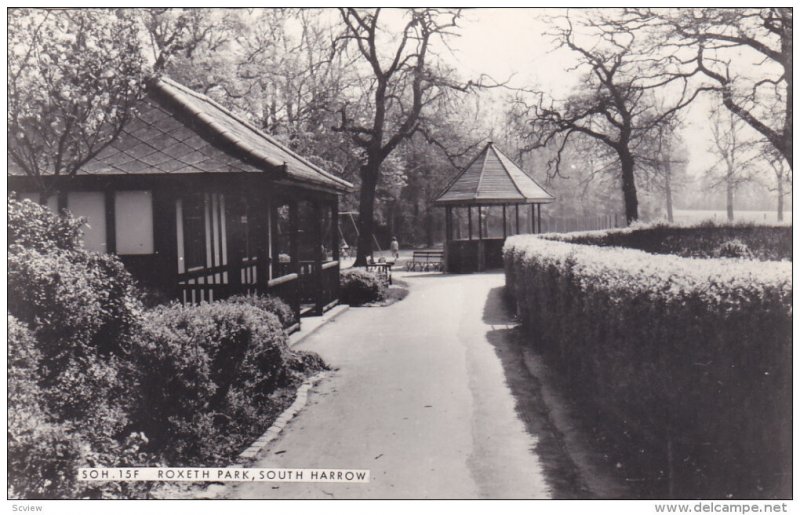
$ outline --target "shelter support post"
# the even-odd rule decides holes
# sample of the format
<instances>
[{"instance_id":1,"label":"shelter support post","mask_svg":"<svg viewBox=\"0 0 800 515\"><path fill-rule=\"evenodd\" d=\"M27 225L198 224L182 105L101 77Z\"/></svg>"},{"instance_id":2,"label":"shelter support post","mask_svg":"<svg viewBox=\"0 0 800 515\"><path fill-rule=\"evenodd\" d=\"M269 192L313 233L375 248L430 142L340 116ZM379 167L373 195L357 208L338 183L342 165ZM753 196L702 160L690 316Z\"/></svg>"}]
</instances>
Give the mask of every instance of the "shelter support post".
<instances>
[{"instance_id":1,"label":"shelter support post","mask_svg":"<svg viewBox=\"0 0 800 515\"><path fill-rule=\"evenodd\" d=\"M515 226L515 234L520 234L519 217L519 205L515 203L515 217L516 221Z\"/></svg>"},{"instance_id":2,"label":"shelter support post","mask_svg":"<svg viewBox=\"0 0 800 515\"><path fill-rule=\"evenodd\" d=\"M448 206L445 209L445 241L450 242L452 239L452 207Z\"/></svg>"},{"instance_id":3,"label":"shelter support post","mask_svg":"<svg viewBox=\"0 0 800 515\"><path fill-rule=\"evenodd\" d=\"M506 207L504 204L502 207L503 228L503 238L505 239L507 236L507 228Z\"/></svg>"},{"instance_id":4,"label":"shelter support post","mask_svg":"<svg viewBox=\"0 0 800 515\"><path fill-rule=\"evenodd\" d=\"M468 232L469 234L468 239L470 240L474 239L472 237L472 206L468 206L467 208L468 212Z\"/></svg>"},{"instance_id":5,"label":"shelter support post","mask_svg":"<svg viewBox=\"0 0 800 515\"><path fill-rule=\"evenodd\" d=\"M529 207L529 217L530 229L529 233L534 235L536 231L535 226L535 204L530 204Z\"/></svg>"},{"instance_id":6,"label":"shelter support post","mask_svg":"<svg viewBox=\"0 0 800 515\"><path fill-rule=\"evenodd\" d=\"M541 233L541 204L536 204L538 213L538 232Z\"/></svg>"}]
</instances>

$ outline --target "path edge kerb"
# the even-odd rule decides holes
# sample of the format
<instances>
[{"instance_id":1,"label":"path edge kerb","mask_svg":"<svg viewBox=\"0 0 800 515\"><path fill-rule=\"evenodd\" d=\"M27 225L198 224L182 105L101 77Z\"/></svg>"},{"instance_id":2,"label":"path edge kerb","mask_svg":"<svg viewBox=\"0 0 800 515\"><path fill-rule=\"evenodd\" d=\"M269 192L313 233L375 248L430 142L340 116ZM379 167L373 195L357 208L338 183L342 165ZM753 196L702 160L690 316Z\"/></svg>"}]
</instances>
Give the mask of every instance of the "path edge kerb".
<instances>
[{"instance_id":1,"label":"path edge kerb","mask_svg":"<svg viewBox=\"0 0 800 515\"><path fill-rule=\"evenodd\" d=\"M309 390L325 377L329 372L324 371L305 379L296 392L296 397L293 403L283 411L268 429L248 447L238 455L237 462L228 467L238 467L241 463L253 460L261 450L278 437L285 426L303 408L308 404ZM308 331L301 331L290 336L289 347L295 347L311 335L349 309L349 305L338 305L321 317L320 323L316 324Z\"/></svg>"},{"instance_id":2,"label":"path edge kerb","mask_svg":"<svg viewBox=\"0 0 800 515\"><path fill-rule=\"evenodd\" d=\"M338 304L320 317L309 317L307 318L306 327L311 325L310 329L303 329L302 323L300 331L294 333L289 335L288 346L292 348L298 345L306 339L317 332L321 328L338 317L343 313L349 310L350 306L346 304ZM320 321L316 323L311 322L314 318L318 318Z\"/></svg>"},{"instance_id":3,"label":"path edge kerb","mask_svg":"<svg viewBox=\"0 0 800 515\"><path fill-rule=\"evenodd\" d=\"M269 428L245 450L238 455L238 463L230 465L229 467L240 467L246 462L255 458L258 453L279 436L282 430L291 419L295 417L297 413L307 405L309 396L309 390L330 373L324 370L304 380L300 387L298 388L296 397L293 403L286 409L281 414Z\"/></svg>"}]
</instances>

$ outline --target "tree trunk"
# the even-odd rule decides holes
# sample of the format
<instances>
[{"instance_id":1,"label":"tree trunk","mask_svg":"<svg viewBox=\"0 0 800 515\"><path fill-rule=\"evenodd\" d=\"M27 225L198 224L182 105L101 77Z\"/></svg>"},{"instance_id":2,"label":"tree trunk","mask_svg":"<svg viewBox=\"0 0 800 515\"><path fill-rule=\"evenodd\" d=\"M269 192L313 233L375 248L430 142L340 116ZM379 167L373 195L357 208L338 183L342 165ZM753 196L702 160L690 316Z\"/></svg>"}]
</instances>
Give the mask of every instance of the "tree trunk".
<instances>
[{"instance_id":1,"label":"tree trunk","mask_svg":"<svg viewBox=\"0 0 800 515\"><path fill-rule=\"evenodd\" d=\"M783 182L782 177L779 177L778 184L778 193L777 214L777 218L778 222L783 221L784 199Z\"/></svg>"},{"instance_id":2,"label":"tree trunk","mask_svg":"<svg viewBox=\"0 0 800 515\"><path fill-rule=\"evenodd\" d=\"M396 226L396 208L397 200L394 199L389 202L389 227L390 237L397 237Z\"/></svg>"},{"instance_id":3,"label":"tree trunk","mask_svg":"<svg viewBox=\"0 0 800 515\"><path fill-rule=\"evenodd\" d=\"M425 217L425 221L426 243L428 248L432 248L434 246L433 213L429 206L426 212Z\"/></svg>"},{"instance_id":4,"label":"tree trunk","mask_svg":"<svg viewBox=\"0 0 800 515\"><path fill-rule=\"evenodd\" d=\"M374 228L374 208L376 188L379 169L379 165L369 163L361 167L361 177L362 181L360 190L359 219L358 223L359 231L357 246L357 254L354 266L365 266L367 263L367 257L372 255L372 244Z\"/></svg>"},{"instance_id":5,"label":"tree trunk","mask_svg":"<svg viewBox=\"0 0 800 515\"><path fill-rule=\"evenodd\" d=\"M638 203L634 172L634 159L628 148L624 148L617 151L620 159L622 176L622 189L625 209L626 223L629 225L638 219Z\"/></svg>"},{"instance_id":6,"label":"tree trunk","mask_svg":"<svg viewBox=\"0 0 800 515\"><path fill-rule=\"evenodd\" d=\"M791 29L782 33L781 41L782 53L786 56L783 62L784 72L784 77L787 83L786 94L786 103L783 132L785 146L782 153L786 159L790 169L793 169L793 45L792 32ZM791 27L791 11L783 11L782 17L786 27Z\"/></svg>"},{"instance_id":7,"label":"tree trunk","mask_svg":"<svg viewBox=\"0 0 800 515\"><path fill-rule=\"evenodd\" d=\"M668 221L671 223L674 222L673 205L672 193L671 188L671 165L668 158L665 163L665 183L666 205Z\"/></svg>"},{"instance_id":8,"label":"tree trunk","mask_svg":"<svg viewBox=\"0 0 800 515\"><path fill-rule=\"evenodd\" d=\"M733 204L734 200L734 185L732 180L732 176L730 172L726 181L726 199L727 217L728 221L734 221L734 208Z\"/></svg>"}]
</instances>

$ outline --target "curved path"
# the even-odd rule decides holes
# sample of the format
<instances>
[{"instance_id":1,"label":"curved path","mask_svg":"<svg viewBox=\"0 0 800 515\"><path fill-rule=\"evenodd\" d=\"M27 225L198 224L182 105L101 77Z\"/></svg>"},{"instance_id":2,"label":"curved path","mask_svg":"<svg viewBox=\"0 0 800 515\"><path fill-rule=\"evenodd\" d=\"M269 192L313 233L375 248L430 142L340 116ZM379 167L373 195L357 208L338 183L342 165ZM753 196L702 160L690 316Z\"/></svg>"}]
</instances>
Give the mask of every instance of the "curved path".
<instances>
[{"instance_id":1,"label":"curved path","mask_svg":"<svg viewBox=\"0 0 800 515\"><path fill-rule=\"evenodd\" d=\"M499 294L505 278L499 273L469 275L396 274L411 285L409 297L386 308L353 308L302 342L297 348L318 352L335 371L312 390L308 406L286 426L280 437L260 453L252 467L370 469L371 481L367 484L315 483L258 483L232 484L221 494L225 498L550 498L558 487L558 477L548 477L554 466L543 464L543 448L519 406L503 356L513 331Z\"/></svg>"}]
</instances>

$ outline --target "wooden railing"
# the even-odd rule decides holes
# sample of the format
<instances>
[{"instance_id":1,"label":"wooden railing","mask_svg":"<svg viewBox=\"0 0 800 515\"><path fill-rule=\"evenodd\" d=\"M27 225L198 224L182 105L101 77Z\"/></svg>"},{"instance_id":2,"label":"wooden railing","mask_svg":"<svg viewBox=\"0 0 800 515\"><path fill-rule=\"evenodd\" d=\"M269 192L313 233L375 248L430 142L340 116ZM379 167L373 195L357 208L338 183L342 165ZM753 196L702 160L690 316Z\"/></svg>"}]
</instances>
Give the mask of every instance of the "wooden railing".
<instances>
[{"instance_id":1,"label":"wooden railing","mask_svg":"<svg viewBox=\"0 0 800 515\"><path fill-rule=\"evenodd\" d=\"M300 321L300 303L298 283L299 283L297 274L292 273L269 281L267 284L267 293L274 295L280 298L290 306L295 315L296 320Z\"/></svg>"},{"instance_id":2,"label":"wooden railing","mask_svg":"<svg viewBox=\"0 0 800 515\"><path fill-rule=\"evenodd\" d=\"M320 314L334 305L338 300L339 296L340 274L340 269L338 260L324 263L321 265L321 269L318 294L316 305L317 309Z\"/></svg>"},{"instance_id":3,"label":"wooden railing","mask_svg":"<svg viewBox=\"0 0 800 515\"><path fill-rule=\"evenodd\" d=\"M243 261L239 266L228 265L192 270L178 275L177 293L178 299L184 303L195 304L223 299L233 295L242 294L252 295L259 294L269 294L277 296L288 304L299 318L300 308L299 285L299 276L295 273L288 273L280 277L267 281L268 274L267 270L260 266L256 258Z\"/></svg>"},{"instance_id":4,"label":"wooden railing","mask_svg":"<svg viewBox=\"0 0 800 515\"><path fill-rule=\"evenodd\" d=\"M319 266L314 261L300 261L299 266L299 274L289 272L289 266L281 266L278 271L284 273L279 277L265 282L268 273L253 259L236 266L230 265L193 270L179 275L177 289L178 297L183 303L196 304L202 302L210 302L238 294L269 294L277 296L286 302L299 318L302 305L313 305L314 314L320 314L333 305L338 298L339 290L339 261L324 262Z\"/></svg>"}]
</instances>

